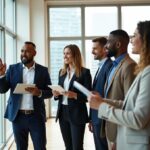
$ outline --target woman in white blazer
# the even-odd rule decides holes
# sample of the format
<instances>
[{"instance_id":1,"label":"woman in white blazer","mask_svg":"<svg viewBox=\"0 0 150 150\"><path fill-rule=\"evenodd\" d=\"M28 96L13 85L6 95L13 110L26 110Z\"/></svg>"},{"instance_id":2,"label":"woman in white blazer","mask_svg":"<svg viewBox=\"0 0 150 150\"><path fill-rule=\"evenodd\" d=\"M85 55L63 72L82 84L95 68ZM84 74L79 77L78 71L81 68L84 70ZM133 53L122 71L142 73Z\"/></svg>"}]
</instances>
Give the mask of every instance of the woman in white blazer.
<instances>
[{"instance_id":1,"label":"woman in white blazer","mask_svg":"<svg viewBox=\"0 0 150 150\"><path fill-rule=\"evenodd\" d=\"M117 146L117 150L150 150L150 21L145 21L143 22L139 22L133 36L131 40L131 42L133 46L132 51L134 54L138 54L140 55L140 59L138 64L135 69L135 73L137 76L127 93L125 98L124 101L119 101L104 99L97 93L93 92L88 98L90 102L90 107L94 109L98 109L98 117L117 124L118 125L117 132L117 137L116 142Z\"/></svg>"}]
</instances>

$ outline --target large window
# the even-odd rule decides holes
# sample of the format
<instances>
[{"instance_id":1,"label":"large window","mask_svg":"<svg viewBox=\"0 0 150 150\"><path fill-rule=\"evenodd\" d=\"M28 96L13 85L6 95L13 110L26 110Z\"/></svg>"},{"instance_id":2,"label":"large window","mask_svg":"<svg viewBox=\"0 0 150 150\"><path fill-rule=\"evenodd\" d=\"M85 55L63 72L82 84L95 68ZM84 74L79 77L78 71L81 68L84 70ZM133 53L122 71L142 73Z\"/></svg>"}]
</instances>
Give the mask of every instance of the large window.
<instances>
[{"instance_id":1,"label":"large window","mask_svg":"<svg viewBox=\"0 0 150 150\"><path fill-rule=\"evenodd\" d=\"M117 7L85 7L85 35L88 36L99 36L99 35L103 36L108 35L110 31L117 28L118 27L117 24L117 19L118 21L117 14Z\"/></svg>"},{"instance_id":2,"label":"large window","mask_svg":"<svg viewBox=\"0 0 150 150\"><path fill-rule=\"evenodd\" d=\"M7 67L11 64L15 63L17 54L16 53L16 44L15 21L15 0L0 0L0 57L4 63L5 62L7 65ZM7 144L8 140L12 135L12 129L11 124L8 120L4 119L4 115L6 107L9 94L9 90L6 94L0 94L0 134L0 149L4 149L1 147L3 147Z\"/></svg>"},{"instance_id":3,"label":"large window","mask_svg":"<svg viewBox=\"0 0 150 150\"><path fill-rule=\"evenodd\" d=\"M49 7L49 51L49 68L51 73L52 83L57 85L58 79L58 73L63 64L63 50L64 46L71 43L76 44L80 47L82 54L84 58L85 66L91 70L91 74L94 75L97 68L97 63L93 58L91 52L92 48L92 44L91 40L96 37L103 36L107 37L109 33L113 30L120 28L124 29L128 32L130 36L134 34L133 33L137 23L141 20L150 20L150 16L147 14L150 14L150 6L146 5L146 6L127 6L120 5L98 6L84 6L63 6ZM51 110L51 115L54 116L56 109L56 103L52 101ZM131 54L132 49L130 43L128 49L130 56L137 61L139 57ZM130 20L129 18L130 15Z\"/></svg>"},{"instance_id":4,"label":"large window","mask_svg":"<svg viewBox=\"0 0 150 150\"><path fill-rule=\"evenodd\" d=\"M5 61L7 65L7 67L11 64L15 63L16 61L16 53L14 47L14 39L11 34L7 34L6 32L5 37L5 44L6 42L5 50L6 48L5 55ZM12 128L11 124L8 120L4 120L6 121L6 125L5 127L7 132L6 133L6 139L8 139L12 132ZM6 97L5 106L7 106L7 101L9 97L9 92L10 92L9 90L6 94Z\"/></svg>"},{"instance_id":5,"label":"large window","mask_svg":"<svg viewBox=\"0 0 150 150\"><path fill-rule=\"evenodd\" d=\"M14 11L15 7L14 6L14 0L5 0L5 25L10 29L13 31L15 30L14 25L15 20L14 19L14 14L15 16Z\"/></svg>"},{"instance_id":6,"label":"large window","mask_svg":"<svg viewBox=\"0 0 150 150\"><path fill-rule=\"evenodd\" d=\"M2 123L3 125L2 120L3 122L2 117L2 113L3 115L2 110L2 96L0 93L0 133L2 133ZM2 31L0 28L0 58L2 58ZM2 137L0 134L0 143L2 143ZM1 14L1 10L0 12Z\"/></svg>"},{"instance_id":7,"label":"large window","mask_svg":"<svg viewBox=\"0 0 150 150\"><path fill-rule=\"evenodd\" d=\"M81 9L77 7L72 7L74 8L53 8L49 9L49 14L50 19L49 20L52 26L51 27L49 31L51 32L49 33L51 37L66 37L77 36L81 36ZM70 21L71 19L71 23Z\"/></svg>"},{"instance_id":8,"label":"large window","mask_svg":"<svg viewBox=\"0 0 150 150\"><path fill-rule=\"evenodd\" d=\"M2 0L0 0L0 25L2 22L2 11L3 13L2 8L3 8L2 5Z\"/></svg>"},{"instance_id":9,"label":"large window","mask_svg":"<svg viewBox=\"0 0 150 150\"><path fill-rule=\"evenodd\" d=\"M126 30L129 34L129 35L133 35L134 29L135 31L136 26L139 21L150 20L150 17L148 13L150 13L150 6L123 6L121 10L122 11L121 15L122 13L122 28ZM131 50L132 52L131 44L129 44L129 52L132 58L133 57L137 62L139 58L139 56L138 55L132 54ZM129 19L129 15L130 17L130 21L128 21Z\"/></svg>"},{"instance_id":10,"label":"large window","mask_svg":"<svg viewBox=\"0 0 150 150\"><path fill-rule=\"evenodd\" d=\"M67 8L53 8L49 9L49 26L50 24L51 28L49 28L49 34L51 39L52 39L49 45L49 46L51 50L49 54L50 54L50 66L52 83L54 84L58 84L58 73L63 64L63 48L68 44L74 43L75 44L79 46L81 50L81 37L82 33L81 26L81 8L79 7L69 7ZM52 98L51 105L52 106L54 106L51 109L51 115L54 116L55 116L57 104L57 102L55 102ZM70 21L71 19L71 23Z\"/></svg>"},{"instance_id":11,"label":"large window","mask_svg":"<svg viewBox=\"0 0 150 150\"><path fill-rule=\"evenodd\" d=\"M91 73L94 77L95 72L97 69L98 65L98 61L96 61L93 59L93 55L91 54L92 48L92 38L99 36L107 36L111 30L118 28L118 24L117 22L118 18L117 13L118 15L118 10L116 6L108 7L102 7L98 6L100 7L85 7L85 38L83 42L85 43L85 58L86 62L85 63L88 68L90 68L91 72Z\"/></svg>"}]
</instances>

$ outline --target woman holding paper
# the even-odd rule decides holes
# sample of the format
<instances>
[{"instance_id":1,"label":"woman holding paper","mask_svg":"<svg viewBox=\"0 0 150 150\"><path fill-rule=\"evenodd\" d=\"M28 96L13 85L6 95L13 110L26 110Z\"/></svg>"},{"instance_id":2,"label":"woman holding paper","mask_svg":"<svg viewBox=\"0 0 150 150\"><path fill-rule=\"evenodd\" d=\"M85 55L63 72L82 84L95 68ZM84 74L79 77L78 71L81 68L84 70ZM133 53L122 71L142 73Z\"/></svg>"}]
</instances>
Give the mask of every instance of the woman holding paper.
<instances>
[{"instance_id":1,"label":"woman holding paper","mask_svg":"<svg viewBox=\"0 0 150 150\"><path fill-rule=\"evenodd\" d=\"M87 97L73 86L73 82L76 81L83 85L85 87L90 90L91 88L91 77L90 70L83 67L82 62L81 54L79 49L76 45L70 44L72 45L67 45L64 49L64 67L60 70L59 75L59 80L58 84L62 86L65 90L65 92L59 92L55 90L53 93L55 100L59 100L57 113L56 120L59 119L59 122L62 135L65 144L66 150L83 150L83 143L85 127L85 124L89 121L88 116L86 104L87 100Z\"/></svg>"}]
</instances>

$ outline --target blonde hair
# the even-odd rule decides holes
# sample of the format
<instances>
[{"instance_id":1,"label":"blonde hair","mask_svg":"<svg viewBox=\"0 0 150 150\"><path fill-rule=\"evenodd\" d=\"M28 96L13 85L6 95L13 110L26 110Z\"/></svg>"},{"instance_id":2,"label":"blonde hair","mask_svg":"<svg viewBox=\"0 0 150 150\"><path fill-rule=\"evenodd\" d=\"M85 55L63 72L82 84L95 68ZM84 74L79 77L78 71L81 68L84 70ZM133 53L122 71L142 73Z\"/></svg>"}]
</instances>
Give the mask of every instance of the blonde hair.
<instances>
[{"instance_id":1,"label":"blonde hair","mask_svg":"<svg viewBox=\"0 0 150 150\"><path fill-rule=\"evenodd\" d=\"M65 45L64 49L69 48L70 49L73 60L73 64L75 69L75 74L78 78L80 76L83 64L82 62L82 58L80 50L78 46L74 44L71 44L66 46ZM65 74L67 72L68 64L64 64L63 68L61 70L60 74L61 76Z\"/></svg>"},{"instance_id":2,"label":"blonde hair","mask_svg":"<svg viewBox=\"0 0 150 150\"><path fill-rule=\"evenodd\" d=\"M150 21L142 21L144 22L139 22L137 25L137 29L139 33L143 44L142 43L142 47L140 53L140 60L135 69L135 74L137 74L143 70L146 66L150 65Z\"/></svg>"}]
</instances>

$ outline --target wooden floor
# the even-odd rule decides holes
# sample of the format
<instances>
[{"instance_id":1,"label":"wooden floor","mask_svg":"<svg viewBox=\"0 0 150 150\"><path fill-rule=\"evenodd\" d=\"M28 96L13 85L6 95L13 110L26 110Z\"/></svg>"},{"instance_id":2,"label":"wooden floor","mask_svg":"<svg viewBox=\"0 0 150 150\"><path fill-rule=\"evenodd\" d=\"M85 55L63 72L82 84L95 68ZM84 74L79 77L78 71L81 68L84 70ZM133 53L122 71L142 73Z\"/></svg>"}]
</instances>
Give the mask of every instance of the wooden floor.
<instances>
[{"instance_id":1,"label":"wooden floor","mask_svg":"<svg viewBox=\"0 0 150 150\"><path fill-rule=\"evenodd\" d=\"M62 138L60 131L59 124L55 122L55 119L49 119L46 124L47 134L47 150L65 150L64 144ZM84 150L95 150L94 146L93 137L92 132L91 134L88 130L88 127L86 127L86 130L84 140ZM34 150L32 144L31 140L29 140L29 146L28 150ZM16 150L15 145L15 143L13 143L12 148L11 146L10 150Z\"/></svg>"}]
</instances>

